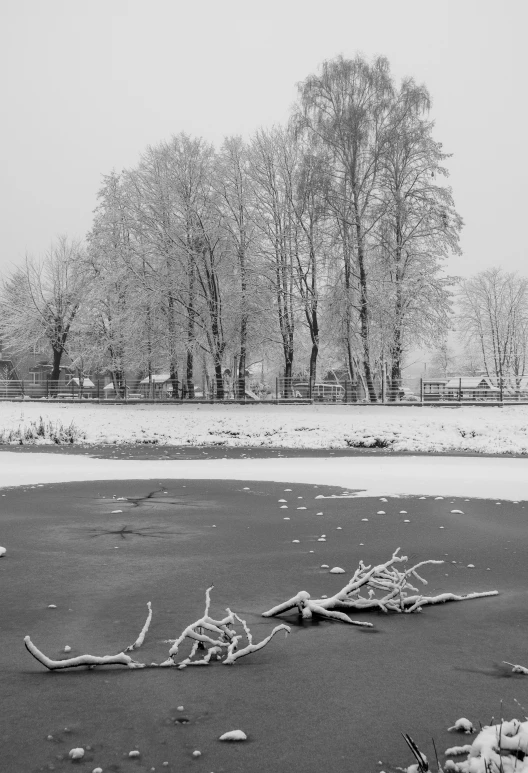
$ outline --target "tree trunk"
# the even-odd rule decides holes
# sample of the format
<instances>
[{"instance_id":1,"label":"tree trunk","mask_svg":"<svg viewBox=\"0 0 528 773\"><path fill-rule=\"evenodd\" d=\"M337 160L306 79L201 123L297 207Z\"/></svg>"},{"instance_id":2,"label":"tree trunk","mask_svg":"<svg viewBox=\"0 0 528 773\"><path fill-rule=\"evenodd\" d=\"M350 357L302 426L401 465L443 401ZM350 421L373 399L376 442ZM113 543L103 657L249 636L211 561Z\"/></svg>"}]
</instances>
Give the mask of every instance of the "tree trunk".
<instances>
[{"instance_id":1,"label":"tree trunk","mask_svg":"<svg viewBox=\"0 0 528 773\"><path fill-rule=\"evenodd\" d=\"M178 399L179 395L179 384L176 349L176 326L175 317L174 298L171 291L169 291L168 302L168 322L169 344L169 372L172 389L172 399Z\"/></svg>"},{"instance_id":2,"label":"tree trunk","mask_svg":"<svg viewBox=\"0 0 528 773\"><path fill-rule=\"evenodd\" d=\"M317 310L316 305L317 301L314 301L311 312L306 314L308 321L312 344L310 357L309 376L309 396L313 397L315 391L316 373L319 342L319 332Z\"/></svg>"},{"instance_id":3,"label":"tree trunk","mask_svg":"<svg viewBox=\"0 0 528 773\"><path fill-rule=\"evenodd\" d=\"M51 381L58 382L60 375L60 365L63 352L62 348L58 349L53 347L53 366L52 371L50 377Z\"/></svg>"},{"instance_id":4,"label":"tree trunk","mask_svg":"<svg viewBox=\"0 0 528 773\"><path fill-rule=\"evenodd\" d=\"M215 371L216 393L216 399L223 400L225 395L224 388L222 366L222 362L215 357L214 369Z\"/></svg>"},{"instance_id":5,"label":"tree trunk","mask_svg":"<svg viewBox=\"0 0 528 773\"><path fill-rule=\"evenodd\" d=\"M362 345L363 363L366 384L370 401L374 403L378 401L374 385L370 361L369 318L367 277L365 265L364 238L361 225L358 203L354 202L357 243L358 262L360 286L360 332Z\"/></svg>"},{"instance_id":6,"label":"tree trunk","mask_svg":"<svg viewBox=\"0 0 528 773\"><path fill-rule=\"evenodd\" d=\"M194 388L194 347L195 311L194 307L195 297L195 269L193 256L190 253L188 263L189 292L187 324L187 342L186 365L186 390L188 399L194 399L195 395Z\"/></svg>"},{"instance_id":7,"label":"tree trunk","mask_svg":"<svg viewBox=\"0 0 528 773\"><path fill-rule=\"evenodd\" d=\"M245 328L241 329L241 346L238 365L238 374L234 374L237 378L236 395L239 399L243 399L245 395L246 383L246 378L245 374L246 368L246 356L245 333Z\"/></svg>"},{"instance_id":8,"label":"tree trunk","mask_svg":"<svg viewBox=\"0 0 528 773\"><path fill-rule=\"evenodd\" d=\"M179 377L177 367L176 360L172 360L170 364L170 371L169 373L170 377L170 381L172 388L172 399L179 399Z\"/></svg>"}]
</instances>

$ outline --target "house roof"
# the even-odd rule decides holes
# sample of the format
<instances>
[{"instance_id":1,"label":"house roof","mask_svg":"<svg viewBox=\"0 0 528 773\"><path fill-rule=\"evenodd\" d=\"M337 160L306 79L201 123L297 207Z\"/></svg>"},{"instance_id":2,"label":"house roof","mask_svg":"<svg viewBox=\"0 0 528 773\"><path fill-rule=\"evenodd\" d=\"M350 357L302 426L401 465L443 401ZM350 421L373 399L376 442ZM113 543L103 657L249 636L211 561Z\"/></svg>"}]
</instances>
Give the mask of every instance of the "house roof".
<instances>
[{"instance_id":1,"label":"house roof","mask_svg":"<svg viewBox=\"0 0 528 773\"><path fill-rule=\"evenodd\" d=\"M483 377L480 376L476 377L470 377L454 378L449 380L446 385L446 389L475 389L482 388L490 390L499 391L499 389L493 385L488 377Z\"/></svg>"},{"instance_id":2,"label":"house roof","mask_svg":"<svg viewBox=\"0 0 528 773\"><path fill-rule=\"evenodd\" d=\"M83 380L83 388L91 388L96 387L94 383L90 378L86 377ZM71 385L72 383L76 385L76 386L80 386L80 383L79 378L75 377L68 382L67 386Z\"/></svg>"},{"instance_id":3,"label":"house roof","mask_svg":"<svg viewBox=\"0 0 528 773\"><path fill-rule=\"evenodd\" d=\"M151 374L150 381L153 383L164 383L170 380L170 374ZM149 377L147 377L140 381L140 384L149 384Z\"/></svg>"}]
</instances>

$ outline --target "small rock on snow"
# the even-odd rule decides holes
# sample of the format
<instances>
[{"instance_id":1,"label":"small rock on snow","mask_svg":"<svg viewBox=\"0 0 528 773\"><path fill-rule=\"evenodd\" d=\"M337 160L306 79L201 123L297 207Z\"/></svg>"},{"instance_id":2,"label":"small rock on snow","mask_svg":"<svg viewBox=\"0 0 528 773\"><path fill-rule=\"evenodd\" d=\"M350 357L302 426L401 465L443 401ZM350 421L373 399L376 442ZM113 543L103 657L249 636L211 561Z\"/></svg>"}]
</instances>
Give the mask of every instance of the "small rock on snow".
<instances>
[{"instance_id":1,"label":"small rock on snow","mask_svg":"<svg viewBox=\"0 0 528 773\"><path fill-rule=\"evenodd\" d=\"M436 498L435 496L435 500L442 500L445 498L441 496L437 496Z\"/></svg>"},{"instance_id":2,"label":"small rock on snow","mask_svg":"<svg viewBox=\"0 0 528 773\"><path fill-rule=\"evenodd\" d=\"M64 648L64 652L69 652L71 651L71 647L68 645L67 644Z\"/></svg>"},{"instance_id":3,"label":"small rock on snow","mask_svg":"<svg viewBox=\"0 0 528 773\"><path fill-rule=\"evenodd\" d=\"M329 568L329 565L324 564L320 566L322 567L320 568Z\"/></svg>"},{"instance_id":4,"label":"small rock on snow","mask_svg":"<svg viewBox=\"0 0 528 773\"><path fill-rule=\"evenodd\" d=\"M184 710L184 706L178 706L177 709L178 711L182 711Z\"/></svg>"},{"instance_id":5,"label":"small rock on snow","mask_svg":"<svg viewBox=\"0 0 528 773\"><path fill-rule=\"evenodd\" d=\"M342 530L342 527L336 527L336 530Z\"/></svg>"},{"instance_id":6,"label":"small rock on snow","mask_svg":"<svg viewBox=\"0 0 528 773\"><path fill-rule=\"evenodd\" d=\"M320 538L316 541L320 542L324 542L327 540L324 538Z\"/></svg>"},{"instance_id":7,"label":"small rock on snow","mask_svg":"<svg viewBox=\"0 0 528 773\"><path fill-rule=\"evenodd\" d=\"M69 757L73 760L82 759L84 756L85 752L83 748L81 747L76 747L78 748L74 748L69 751Z\"/></svg>"},{"instance_id":8,"label":"small rock on snow","mask_svg":"<svg viewBox=\"0 0 528 773\"><path fill-rule=\"evenodd\" d=\"M288 509L288 506L286 505L282 505L280 509Z\"/></svg>"},{"instance_id":9,"label":"small rock on snow","mask_svg":"<svg viewBox=\"0 0 528 773\"><path fill-rule=\"evenodd\" d=\"M343 568L339 567L333 567L330 571L330 573L337 574L345 573L345 571Z\"/></svg>"},{"instance_id":10,"label":"small rock on snow","mask_svg":"<svg viewBox=\"0 0 528 773\"><path fill-rule=\"evenodd\" d=\"M408 519L404 519L404 523L410 523L410 520Z\"/></svg>"},{"instance_id":11,"label":"small rock on snow","mask_svg":"<svg viewBox=\"0 0 528 773\"><path fill-rule=\"evenodd\" d=\"M53 609L57 608L56 605L52 604L51 604L47 606L49 607L47 608Z\"/></svg>"},{"instance_id":12,"label":"small rock on snow","mask_svg":"<svg viewBox=\"0 0 528 773\"><path fill-rule=\"evenodd\" d=\"M449 511L453 514L464 514L463 511L456 509Z\"/></svg>"},{"instance_id":13,"label":"small rock on snow","mask_svg":"<svg viewBox=\"0 0 528 773\"><path fill-rule=\"evenodd\" d=\"M323 514L323 512L319 512L315 514L318 516L322 516Z\"/></svg>"},{"instance_id":14,"label":"small rock on snow","mask_svg":"<svg viewBox=\"0 0 528 773\"><path fill-rule=\"evenodd\" d=\"M283 520L290 520L290 517L284 517Z\"/></svg>"},{"instance_id":15,"label":"small rock on snow","mask_svg":"<svg viewBox=\"0 0 528 773\"><path fill-rule=\"evenodd\" d=\"M103 769L99 767L93 769L92 773L103 773Z\"/></svg>"},{"instance_id":16,"label":"small rock on snow","mask_svg":"<svg viewBox=\"0 0 528 773\"><path fill-rule=\"evenodd\" d=\"M368 521L368 518L362 518L364 519L360 519L363 521Z\"/></svg>"},{"instance_id":17,"label":"small rock on snow","mask_svg":"<svg viewBox=\"0 0 528 773\"><path fill-rule=\"evenodd\" d=\"M466 565L469 567L467 568L475 568L475 565L471 564Z\"/></svg>"},{"instance_id":18,"label":"small rock on snow","mask_svg":"<svg viewBox=\"0 0 528 773\"><path fill-rule=\"evenodd\" d=\"M286 502L288 501L284 499L280 499L277 501L282 503Z\"/></svg>"},{"instance_id":19,"label":"small rock on snow","mask_svg":"<svg viewBox=\"0 0 528 773\"><path fill-rule=\"evenodd\" d=\"M314 498L317 499L325 498L324 497L324 495L318 495Z\"/></svg>"},{"instance_id":20,"label":"small rock on snow","mask_svg":"<svg viewBox=\"0 0 528 773\"><path fill-rule=\"evenodd\" d=\"M129 752L128 757L131 758L137 758L140 756L140 752L137 750L133 750Z\"/></svg>"},{"instance_id":21,"label":"small rock on snow","mask_svg":"<svg viewBox=\"0 0 528 773\"><path fill-rule=\"evenodd\" d=\"M234 730L225 733L219 737L219 740L224 741L242 741L247 740L247 735L241 730Z\"/></svg>"},{"instance_id":22,"label":"small rock on snow","mask_svg":"<svg viewBox=\"0 0 528 773\"><path fill-rule=\"evenodd\" d=\"M304 506L301 506L296 508L299 510L303 510L308 509Z\"/></svg>"},{"instance_id":23,"label":"small rock on snow","mask_svg":"<svg viewBox=\"0 0 528 773\"><path fill-rule=\"evenodd\" d=\"M194 757L198 757L201 756L201 751L197 750L196 750L192 753Z\"/></svg>"},{"instance_id":24,"label":"small rock on snow","mask_svg":"<svg viewBox=\"0 0 528 773\"><path fill-rule=\"evenodd\" d=\"M296 539L292 540L292 543L300 543L300 540Z\"/></svg>"},{"instance_id":25,"label":"small rock on snow","mask_svg":"<svg viewBox=\"0 0 528 773\"><path fill-rule=\"evenodd\" d=\"M112 514L122 513L123 511L119 509L111 511L111 515Z\"/></svg>"},{"instance_id":26,"label":"small rock on snow","mask_svg":"<svg viewBox=\"0 0 528 773\"><path fill-rule=\"evenodd\" d=\"M6 548L4 547L0 547L0 557L6 554Z\"/></svg>"},{"instance_id":27,"label":"small rock on snow","mask_svg":"<svg viewBox=\"0 0 528 773\"><path fill-rule=\"evenodd\" d=\"M377 514L386 514L385 511L379 510L381 511L377 511Z\"/></svg>"},{"instance_id":28,"label":"small rock on snow","mask_svg":"<svg viewBox=\"0 0 528 773\"><path fill-rule=\"evenodd\" d=\"M403 510L402 510L398 512L400 512L400 514L407 514L407 511Z\"/></svg>"}]
</instances>

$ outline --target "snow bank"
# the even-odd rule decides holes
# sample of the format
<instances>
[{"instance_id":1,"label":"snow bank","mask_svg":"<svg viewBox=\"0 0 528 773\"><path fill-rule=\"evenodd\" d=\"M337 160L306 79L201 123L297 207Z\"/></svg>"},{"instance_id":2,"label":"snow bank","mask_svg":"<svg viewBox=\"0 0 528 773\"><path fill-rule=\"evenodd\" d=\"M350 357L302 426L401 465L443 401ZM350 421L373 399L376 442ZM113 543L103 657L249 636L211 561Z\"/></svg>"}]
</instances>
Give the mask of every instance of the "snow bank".
<instances>
[{"instance_id":1,"label":"snow bank","mask_svg":"<svg viewBox=\"0 0 528 773\"><path fill-rule=\"evenodd\" d=\"M166 445L210 445L235 447L304 448L385 448L396 451L427 452L470 452L490 454L528 454L528 406L437 408L430 407L265 405L131 405L23 403L0 402L0 443L50 444L63 442L101 444L144 443Z\"/></svg>"},{"instance_id":2,"label":"snow bank","mask_svg":"<svg viewBox=\"0 0 528 773\"><path fill-rule=\"evenodd\" d=\"M0 487L77 481L114 480L219 480L264 481L327 485L355 492L347 497L363 497L395 495L438 495L515 501L528 500L528 461L524 459L477 457L413 456L294 458L191 460L108 460L79 455L30 453L22 456L18 452L0 451Z\"/></svg>"}]
</instances>

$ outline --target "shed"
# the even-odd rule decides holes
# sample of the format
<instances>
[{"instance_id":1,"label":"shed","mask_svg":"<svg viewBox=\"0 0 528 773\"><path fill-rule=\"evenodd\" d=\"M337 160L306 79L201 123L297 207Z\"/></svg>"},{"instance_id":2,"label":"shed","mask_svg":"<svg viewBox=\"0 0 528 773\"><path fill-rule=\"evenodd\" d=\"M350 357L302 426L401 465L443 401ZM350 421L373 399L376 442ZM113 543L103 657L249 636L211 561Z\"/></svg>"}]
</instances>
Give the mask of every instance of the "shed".
<instances>
[{"instance_id":1,"label":"shed","mask_svg":"<svg viewBox=\"0 0 528 773\"><path fill-rule=\"evenodd\" d=\"M497 399L501 390L498 387L493 385L489 377L478 376L476 377L462 377L450 379L445 386L445 394L456 397L460 392L463 399Z\"/></svg>"}]
</instances>

